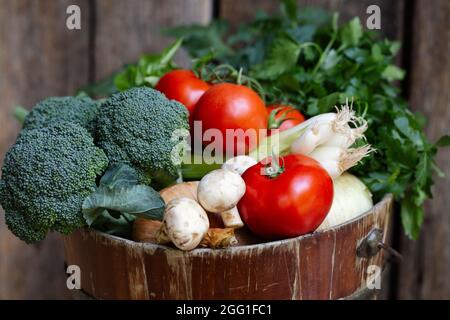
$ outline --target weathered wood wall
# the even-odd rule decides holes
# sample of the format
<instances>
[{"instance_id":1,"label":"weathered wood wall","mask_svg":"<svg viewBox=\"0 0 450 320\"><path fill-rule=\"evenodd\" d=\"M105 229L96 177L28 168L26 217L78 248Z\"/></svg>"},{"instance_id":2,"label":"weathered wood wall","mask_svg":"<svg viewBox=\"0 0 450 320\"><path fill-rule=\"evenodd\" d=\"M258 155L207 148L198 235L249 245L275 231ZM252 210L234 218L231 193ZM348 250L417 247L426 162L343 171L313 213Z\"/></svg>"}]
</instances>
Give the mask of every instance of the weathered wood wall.
<instances>
[{"instance_id":1,"label":"weathered wood wall","mask_svg":"<svg viewBox=\"0 0 450 320\"><path fill-rule=\"evenodd\" d=\"M272 11L277 9L279 3L274 0L135 0L131 1L121 0L3 0L0 11L0 159L14 140L20 127L9 117L15 104L29 106L46 96L71 94L82 85L106 75L126 63L135 60L141 53L160 50L170 41L160 35L161 27L193 22L206 23L215 15L228 19L235 25L251 18L258 9ZM388 37L404 41L408 46L403 50L401 65L408 68L410 76L404 86L414 109L423 112L430 120L428 134L433 139L448 130L450 119L450 103L448 90L450 86L450 19L450 3L446 0L361 0L298 0L300 4L339 10L343 18L358 15L364 22L368 4L380 5L382 16L382 32ZM420 240L414 243L401 237L398 245L405 257L404 264L393 273L390 297L407 298L450 298L450 217L446 212L446 204L450 196L447 180L440 180L435 189L435 199L427 204L425 224ZM3 214L0 214L0 298L66 298L61 242L55 234L37 246L28 246L15 239L4 225ZM65 27L66 9L69 4L79 4L82 12L82 31L70 31ZM438 163L450 176L450 150L440 152Z\"/></svg>"}]
</instances>

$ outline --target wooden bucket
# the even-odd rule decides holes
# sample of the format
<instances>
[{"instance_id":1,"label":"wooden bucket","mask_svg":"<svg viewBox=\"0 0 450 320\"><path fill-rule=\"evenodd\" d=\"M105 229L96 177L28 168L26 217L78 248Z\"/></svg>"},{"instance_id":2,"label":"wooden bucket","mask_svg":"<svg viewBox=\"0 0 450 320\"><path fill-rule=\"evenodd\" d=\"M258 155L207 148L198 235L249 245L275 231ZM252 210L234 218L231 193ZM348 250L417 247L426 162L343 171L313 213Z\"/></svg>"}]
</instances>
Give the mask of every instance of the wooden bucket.
<instances>
[{"instance_id":1,"label":"wooden bucket","mask_svg":"<svg viewBox=\"0 0 450 320\"><path fill-rule=\"evenodd\" d=\"M113 236L89 229L80 230L64 238L66 261L67 265L78 265L81 270L81 290L77 294L98 299L315 299L364 298L372 297L376 290L369 290L366 286L366 281L370 274L367 266L374 265L382 269L385 263L385 254L381 251L372 252L372 256L364 257L357 249L372 230L379 229L383 234L383 243L388 240L393 200L391 195L387 195L369 211L352 221L332 229L290 239L249 245L244 245L223 249L196 249L190 252L183 252L166 246L147 243L139 243Z\"/></svg>"}]
</instances>

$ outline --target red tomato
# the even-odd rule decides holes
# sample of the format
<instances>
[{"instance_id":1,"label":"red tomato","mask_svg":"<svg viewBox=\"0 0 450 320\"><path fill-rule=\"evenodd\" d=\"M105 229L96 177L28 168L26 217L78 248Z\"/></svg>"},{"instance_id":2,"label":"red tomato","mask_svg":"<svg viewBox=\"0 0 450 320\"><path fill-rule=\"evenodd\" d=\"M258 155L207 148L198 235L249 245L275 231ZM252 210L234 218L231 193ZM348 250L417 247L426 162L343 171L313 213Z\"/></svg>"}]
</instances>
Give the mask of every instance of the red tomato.
<instances>
[{"instance_id":1,"label":"red tomato","mask_svg":"<svg viewBox=\"0 0 450 320\"><path fill-rule=\"evenodd\" d=\"M175 70L167 73L159 80L155 87L155 89L165 94L168 99L175 100L183 104L189 110L191 121L194 109L197 102L203 94L205 92L210 88L210 85L200 79L190 70Z\"/></svg>"},{"instance_id":2,"label":"red tomato","mask_svg":"<svg viewBox=\"0 0 450 320\"><path fill-rule=\"evenodd\" d=\"M256 92L246 86L228 83L222 83L213 86L201 97L196 106L194 116L194 121L202 121L202 135L206 130L214 128L220 130L223 138L223 151L229 154L242 154L255 147L258 142L259 134L265 133L259 129L267 129L268 117L265 105ZM245 131L248 129L254 129L254 138L250 139L249 136L237 138L238 135L234 135L232 139L226 139L226 129L242 129ZM209 141L203 141L204 146L212 142Z\"/></svg>"},{"instance_id":3,"label":"red tomato","mask_svg":"<svg viewBox=\"0 0 450 320\"><path fill-rule=\"evenodd\" d=\"M266 166L261 162L247 169L242 176L246 184L246 192L238 204L238 209L242 218L251 231L262 238L276 239L294 237L314 231L325 218L331 207L333 196L333 183L331 178L318 162L313 159L303 155L289 155L279 159L284 166L284 171L277 176L271 177L263 174Z\"/></svg>"},{"instance_id":4,"label":"red tomato","mask_svg":"<svg viewBox=\"0 0 450 320\"><path fill-rule=\"evenodd\" d=\"M305 121L305 117L295 108L291 106L285 105L271 105L267 107L267 109L269 116L273 110L278 109L275 116L273 123L270 123L270 119L268 125L269 129L278 129L281 131L283 131L293 127ZM284 122L283 119L287 119Z\"/></svg>"}]
</instances>

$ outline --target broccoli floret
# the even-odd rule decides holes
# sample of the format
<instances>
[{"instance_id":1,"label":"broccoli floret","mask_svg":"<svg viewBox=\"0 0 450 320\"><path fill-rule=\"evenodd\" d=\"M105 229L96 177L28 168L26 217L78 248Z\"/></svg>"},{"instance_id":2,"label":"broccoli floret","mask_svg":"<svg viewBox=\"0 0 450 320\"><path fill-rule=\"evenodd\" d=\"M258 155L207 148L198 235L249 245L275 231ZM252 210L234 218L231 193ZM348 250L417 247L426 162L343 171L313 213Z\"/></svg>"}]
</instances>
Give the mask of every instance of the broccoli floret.
<instances>
[{"instance_id":1,"label":"broccoli floret","mask_svg":"<svg viewBox=\"0 0 450 320\"><path fill-rule=\"evenodd\" d=\"M96 189L96 177L103 173L109 163L104 152L94 145L93 139L87 130L78 125L66 122L52 124L41 128L23 130L15 143L6 154L2 171L2 180L0 180L0 203L5 211L5 219L9 228L14 234L27 243L31 243L43 240L49 231L56 231L67 234L86 225L81 210L83 200Z\"/></svg>"},{"instance_id":2,"label":"broccoli floret","mask_svg":"<svg viewBox=\"0 0 450 320\"><path fill-rule=\"evenodd\" d=\"M92 134L94 134L95 128L95 120L97 116L100 103L88 97L50 97L40 102L34 106L24 120L24 128L29 129L39 128L53 123L65 121L78 124L85 128Z\"/></svg>"},{"instance_id":3,"label":"broccoli floret","mask_svg":"<svg viewBox=\"0 0 450 320\"><path fill-rule=\"evenodd\" d=\"M172 161L173 154L182 155L184 151L180 146L178 139L173 139L174 132L188 132L189 128L187 110L183 105L173 100L169 100L161 93L147 87L137 87L111 96L106 102L101 105L97 121L97 143L106 153L111 163L123 162L132 165L141 175L141 182L147 183L151 180L153 186L163 184L177 176L178 165Z\"/></svg>"},{"instance_id":4,"label":"broccoli floret","mask_svg":"<svg viewBox=\"0 0 450 320\"><path fill-rule=\"evenodd\" d=\"M8 227L18 238L30 244L43 240L48 232L48 228L32 227L29 222L25 219L24 215L14 211L8 211L5 215L5 220Z\"/></svg>"}]
</instances>

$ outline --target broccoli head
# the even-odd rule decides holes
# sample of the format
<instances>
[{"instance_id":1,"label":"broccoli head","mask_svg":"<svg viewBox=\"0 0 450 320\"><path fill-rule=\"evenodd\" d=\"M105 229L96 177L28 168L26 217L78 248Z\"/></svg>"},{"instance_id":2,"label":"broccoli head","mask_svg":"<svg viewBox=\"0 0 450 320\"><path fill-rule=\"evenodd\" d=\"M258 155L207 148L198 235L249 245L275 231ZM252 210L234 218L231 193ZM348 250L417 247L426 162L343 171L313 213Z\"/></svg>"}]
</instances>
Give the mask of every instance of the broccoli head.
<instances>
[{"instance_id":1,"label":"broccoli head","mask_svg":"<svg viewBox=\"0 0 450 320\"><path fill-rule=\"evenodd\" d=\"M147 183L151 180L153 185L160 185L177 176L178 164L172 160L174 156L182 156L184 149L180 147L180 140L173 135L182 132L188 132L189 128L187 110L183 105L173 100L168 100L162 93L147 87L137 87L113 95L101 105L97 121L97 143L106 153L111 163L123 162L132 165L140 174L141 182Z\"/></svg>"},{"instance_id":2,"label":"broccoli head","mask_svg":"<svg viewBox=\"0 0 450 320\"><path fill-rule=\"evenodd\" d=\"M41 128L23 130L15 143L6 154L2 171L2 180L0 180L0 203L5 211L5 217L8 227L14 234L27 243L31 243L43 240L49 231L56 231L67 234L86 225L81 210L83 200L96 189L96 177L104 172L108 164L107 158L103 151L94 145L92 137L87 130L78 125L66 122L52 124Z\"/></svg>"},{"instance_id":3,"label":"broccoli head","mask_svg":"<svg viewBox=\"0 0 450 320\"><path fill-rule=\"evenodd\" d=\"M94 134L95 126L95 121L98 112L99 106L98 102L88 97L51 97L44 100L35 105L26 117L24 121L24 128L29 129L38 128L57 122L67 121L80 125L88 130L92 134Z\"/></svg>"}]
</instances>

